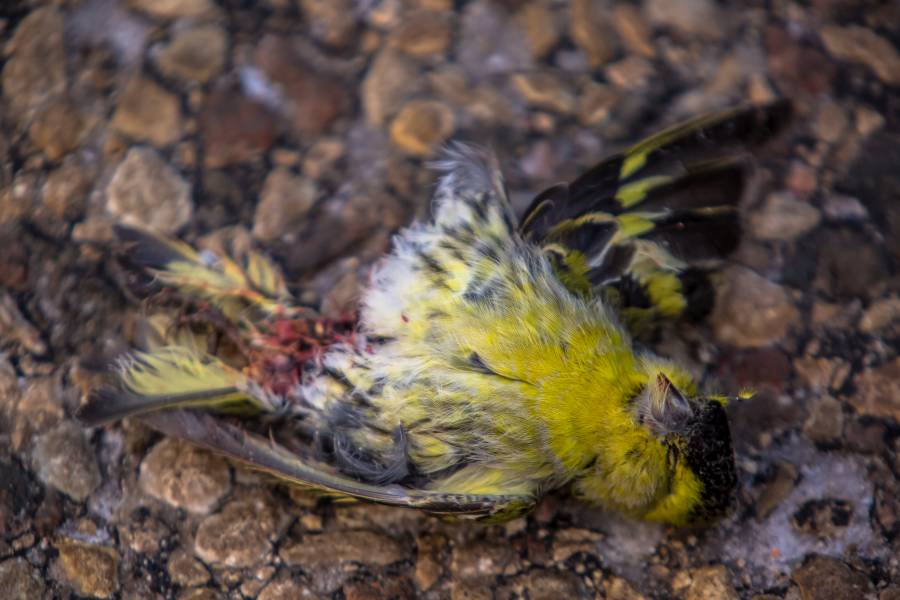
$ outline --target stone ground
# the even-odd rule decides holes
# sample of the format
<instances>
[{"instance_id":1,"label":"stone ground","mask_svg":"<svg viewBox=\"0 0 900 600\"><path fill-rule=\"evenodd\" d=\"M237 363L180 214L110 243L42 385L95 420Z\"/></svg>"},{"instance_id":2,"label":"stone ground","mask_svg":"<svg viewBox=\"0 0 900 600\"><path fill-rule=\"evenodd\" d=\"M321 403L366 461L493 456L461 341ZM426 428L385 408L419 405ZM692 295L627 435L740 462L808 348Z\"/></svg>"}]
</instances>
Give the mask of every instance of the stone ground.
<instances>
[{"instance_id":1,"label":"stone ground","mask_svg":"<svg viewBox=\"0 0 900 600\"><path fill-rule=\"evenodd\" d=\"M573 1L541 0L7 0L0 4L0 585L5 598L457 598L765 598L900 599L900 277L900 3L850 0L749 1L734 9L712 0ZM129 346L141 310L108 246L113 221L148 225L207 246L229 237L251 237L276 257L301 296L334 316L350 311L368 266L389 247L391 232L425 212L434 175L423 166L443 141L456 137L490 144L497 150L519 207L544 186L572 175L628 141L678 119L735 104L783 96L794 100L798 118L786 140L761 158L759 191L747 200L747 240L724 278L716 311L703 327L674 331L665 347L695 367L718 390L754 386L757 396L731 407L741 478L738 509L723 522L706 530L678 531L628 521L562 497L551 497L534 515L502 527L451 525L415 513L369 506L324 506L209 454L159 436L136 422L85 432L70 417L104 365Z\"/></svg>"}]
</instances>

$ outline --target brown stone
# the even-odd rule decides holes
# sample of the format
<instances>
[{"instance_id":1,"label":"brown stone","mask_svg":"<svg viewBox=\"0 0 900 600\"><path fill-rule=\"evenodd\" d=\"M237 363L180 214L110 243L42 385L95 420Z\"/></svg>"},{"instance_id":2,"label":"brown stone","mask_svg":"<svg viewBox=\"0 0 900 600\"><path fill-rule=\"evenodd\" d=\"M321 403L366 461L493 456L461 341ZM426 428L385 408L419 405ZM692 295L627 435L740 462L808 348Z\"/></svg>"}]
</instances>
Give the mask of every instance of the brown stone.
<instances>
[{"instance_id":1,"label":"brown stone","mask_svg":"<svg viewBox=\"0 0 900 600\"><path fill-rule=\"evenodd\" d=\"M607 66L606 73L608 80L615 86L624 90L637 91L647 87L655 78L655 68L649 60L637 55L630 55L620 60Z\"/></svg>"},{"instance_id":2,"label":"brown stone","mask_svg":"<svg viewBox=\"0 0 900 600\"><path fill-rule=\"evenodd\" d=\"M359 306L359 300L362 295L364 284L358 273L358 268L350 268L329 288L322 299L320 310L322 314L336 318L340 318L352 315ZM358 260L351 258L353 265L357 264Z\"/></svg>"},{"instance_id":3,"label":"brown stone","mask_svg":"<svg viewBox=\"0 0 900 600\"><path fill-rule=\"evenodd\" d=\"M815 119L812 123L812 127L815 134L819 139L827 143L832 144L838 142L847 132L849 122L847 111L837 102L832 99L823 99L818 108Z\"/></svg>"},{"instance_id":4,"label":"brown stone","mask_svg":"<svg viewBox=\"0 0 900 600\"><path fill-rule=\"evenodd\" d=\"M571 113L575 107L575 99L572 93L568 90L564 79L549 71L535 71L535 72L515 74L512 78L512 83L528 104L535 107L552 110L564 114Z\"/></svg>"},{"instance_id":5,"label":"brown stone","mask_svg":"<svg viewBox=\"0 0 900 600\"><path fill-rule=\"evenodd\" d=\"M890 362L877 367L869 368L856 375L853 380L857 391L849 397L850 402L861 414L892 419L896 422L900 422L900 358L896 358Z\"/></svg>"},{"instance_id":6,"label":"brown stone","mask_svg":"<svg viewBox=\"0 0 900 600\"><path fill-rule=\"evenodd\" d=\"M290 37L267 34L260 41L253 55L254 62L264 74L268 80L278 88L286 104L286 112L295 133L302 136L320 134L329 128L334 121L349 110L351 100L346 83L332 75L319 71L302 58L292 44Z\"/></svg>"},{"instance_id":7,"label":"brown stone","mask_svg":"<svg viewBox=\"0 0 900 600\"><path fill-rule=\"evenodd\" d=\"M212 588L190 588L181 591L176 597L176 600L223 600L225 597L219 592Z\"/></svg>"},{"instance_id":8,"label":"brown stone","mask_svg":"<svg viewBox=\"0 0 900 600\"><path fill-rule=\"evenodd\" d=\"M564 562L574 555L581 552L597 554L598 550L598 544L603 536L596 532L590 530L584 529L569 528L558 531L554 537L552 556L554 562L560 563Z\"/></svg>"},{"instance_id":9,"label":"brown stone","mask_svg":"<svg viewBox=\"0 0 900 600\"><path fill-rule=\"evenodd\" d=\"M435 535L427 535L417 538L416 543L417 549L414 576L417 587L423 591L431 588L444 574L443 559L447 545L447 540L443 536Z\"/></svg>"},{"instance_id":10,"label":"brown stone","mask_svg":"<svg viewBox=\"0 0 900 600\"><path fill-rule=\"evenodd\" d=\"M638 592L628 581L620 577L613 576L604 579L603 584L603 588L605 591L607 600L646 600L646 597Z\"/></svg>"},{"instance_id":11,"label":"brown stone","mask_svg":"<svg viewBox=\"0 0 900 600\"><path fill-rule=\"evenodd\" d=\"M607 122L622 99L622 94L610 85L597 83L592 81L585 84L579 97L577 110L579 121L585 126L597 126Z\"/></svg>"},{"instance_id":12,"label":"brown stone","mask_svg":"<svg viewBox=\"0 0 900 600\"><path fill-rule=\"evenodd\" d=\"M183 122L178 98L144 75L137 75L132 78L122 92L111 122L112 127L124 134L137 140L149 142L156 146L166 146L180 139L183 134Z\"/></svg>"},{"instance_id":13,"label":"brown stone","mask_svg":"<svg viewBox=\"0 0 900 600\"><path fill-rule=\"evenodd\" d=\"M860 330L867 333L872 333L884 329L900 320L900 297L894 296L877 300L870 305L863 314L859 323Z\"/></svg>"},{"instance_id":14,"label":"brown stone","mask_svg":"<svg viewBox=\"0 0 900 600\"><path fill-rule=\"evenodd\" d=\"M319 193L315 185L311 180L294 174L286 168L277 168L270 172L264 183L259 202L256 209L252 234L258 239L265 241L275 240L297 229L299 224L305 219L314 205Z\"/></svg>"},{"instance_id":15,"label":"brown stone","mask_svg":"<svg viewBox=\"0 0 900 600\"><path fill-rule=\"evenodd\" d=\"M41 206L45 208L53 218L61 220L74 220L81 216L86 205L87 193L91 184L90 170L83 165L73 161L67 161L58 168L52 171L48 176L43 188L41 196Z\"/></svg>"},{"instance_id":16,"label":"brown stone","mask_svg":"<svg viewBox=\"0 0 900 600\"><path fill-rule=\"evenodd\" d=\"M119 524L117 528L119 543L119 547L139 554L156 554L166 545L172 534L171 529L164 523L158 519L141 513Z\"/></svg>"},{"instance_id":17,"label":"brown stone","mask_svg":"<svg viewBox=\"0 0 900 600\"><path fill-rule=\"evenodd\" d=\"M8 600L32 600L45 597L45 586L39 573L22 558L13 558L0 562L0 587L3 591L4 598Z\"/></svg>"},{"instance_id":18,"label":"brown stone","mask_svg":"<svg viewBox=\"0 0 900 600\"><path fill-rule=\"evenodd\" d=\"M739 596L731 584L728 569L723 565L712 565L695 569L690 571L691 583L687 588L684 596L685 600L738 600Z\"/></svg>"},{"instance_id":19,"label":"brown stone","mask_svg":"<svg viewBox=\"0 0 900 600\"><path fill-rule=\"evenodd\" d=\"M604 5L593 0L572 0L570 10L569 32L572 39L582 50L586 55L590 68L595 69L607 63L615 54L614 36L608 24L609 16Z\"/></svg>"},{"instance_id":20,"label":"brown stone","mask_svg":"<svg viewBox=\"0 0 900 600\"><path fill-rule=\"evenodd\" d=\"M286 541L278 555L286 564L312 570L322 567L347 563L357 563L372 566L384 566L405 559L409 554L399 542L385 535L370 531L329 531L319 534L308 534Z\"/></svg>"},{"instance_id":21,"label":"brown stone","mask_svg":"<svg viewBox=\"0 0 900 600\"><path fill-rule=\"evenodd\" d=\"M13 242L15 238L12 232L0 233L0 244L9 250L0 256L0 287L15 292L22 292L26 287L28 282L29 266L29 251L22 245L18 245Z\"/></svg>"},{"instance_id":22,"label":"brown stone","mask_svg":"<svg viewBox=\"0 0 900 600\"><path fill-rule=\"evenodd\" d=\"M535 59L540 59L546 56L557 44L562 34L562 29L560 21L551 3L544 0L537 0L526 4L516 13L516 20L523 30L530 47L532 55Z\"/></svg>"},{"instance_id":23,"label":"brown stone","mask_svg":"<svg viewBox=\"0 0 900 600\"><path fill-rule=\"evenodd\" d=\"M268 150L274 142L278 133L275 121L270 112L261 104L244 96L237 87L229 84L223 84L215 88L208 96L201 111L200 130L203 143L204 166L208 168L216 168L250 161L258 158Z\"/></svg>"},{"instance_id":24,"label":"brown stone","mask_svg":"<svg viewBox=\"0 0 900 600\"><path fill-rule=\"evenodd\" d=\"M791 32L777 26L769 26L765 32L765 41L769 70L775 81L784 92L790 95L802 94L819 95L830 89L836 73L836 67L823 52L800 43Z\"/></svg>"},{"instance_id":25,"label":"brown stone","mask_svg":"<svg viewBox=\"0 0 900 600\"><path fill-rule=\"evenodd\" d=\"M884 284L885 260L881 250L873 244L871 238L849 228L826 229L816 238L819 255L816 277L816 285L838 299L868 298L880 295L880 288ZM846 248L853 248L853 252L847 252Z\"/></svg>"},{"instance_id":26,"label":"brown stone","mask_svg":"<svg viewBox=\"0 0 900 600\"><path fill-rule=\"evenodd\" d=\"M791 165L785 181L785 184L788 190L793 193L795 197L801 200L808 200L816 190L818 186L818 178L815 169L801 161L794 161Z\"/></svg>"},{"instance_id":27,"label":"brown stone","mask_svg":"<svg viewBox=\"0 0 900 600\"><path fill-rule=\"evenodd\" d=\"M309 21L309 27L312 37L328 46L336 48L344 48L350 44L358 28L356 7L351 0L298 0L305 18Z\"/></svg>"},{"instance_id":28,"label":"brown stone","mask_svg":"<svg viewBox=\"0 0 900 600\"><path fill-rule=\"evenodd\" d=\"M311 600L321 597L307 586L288 573L285 573L268 582L258 595L256 600L301 600L307 598Z\"/></svg>"},{"instance_id":29,"label":"brown stone","mask_svg":"<svg viewBox=\"0 0 900 600\"><path fill-rule=\"evenodd\" d=\"M174 584L187 587L201 585L209 581L210 575L206 568L199 560L192 556L182 549L176 549L169 557L167 564L167 572Z\"/></svg>"},{"instance_id":30,"label":"brown stone","mask_svg":"<svg viewBox=\"0 0 900 600\"><path fill-rule=\"evenodd\" d=\"M826 25L821 31L822 41L829 53L839 59L863 64L872 70L885 84L893 86L900 85L900 54L890 41L880 36L870 29L856 25L851 25L844 27L833 25Z\"/></svg>"},{"instance_id":31,"label":"brown stone","mask_svg":"<svg viewBox=\"0 0 900 600\"><path fill-rule=\"evenodd\" d=\"M344 142L338 138L323 138L316 141L309 149L303 158L302 163L302 172L315 180L324 177L328 172L332 170L340 158L345 154L346 150Z\"/></svg>"},{"instance_id":32,"label":"brown stone","mask_svg":"<svg viewBox=\"0 0 900 600\"><path fill-rule=\"evenodd\" d=\"M58 160L68 153L77 148L80 143L85 124L77 106L70 100L64 96L60 96L51 101L39 110L29 129L29 135L33 143L44 152L48 159L52 161Z\"/></svg>"},{"instance_id":33,"label":"brown stone","mask_svg":"<svg viewBox=\"0 0 900 600\"><path fill-rule=\"evenodd\" d=\"M617 4L613 11L613 23L620 38L627 49L633 53L640 55L646 58L654 58L656 54L651 37L651 30L640 10L632 4Z\"/></svg>"},{"instance_id":34,"label":"brown stone","mask_svg":"<svg viewBox=\"0 0 900 600\"><path fill-rule=\"evenodd\" d=\"M699 37L711 40L721 39L727 32L726 22L728 14L721 10L714 0L644 0L644 12L652 24L672 29L688 39Z\"/></svg>"},{"instance_id":35,"label":"brown stone","mask_svg":"<svg viewBox=\"0 0 900 600\"><path fill-rule=\"evenodd\" d=\"M804 356L794 361L794 368L804 384L816 392L841 389L851 369L850 365L840 358L832 358L808 356Z\"/></svg>"},{"instance_id":36,"label":"brown stone","mask_svg":"<svg viewBox=\"0 0 900 600\"><path fill-rule=\"evenodd\" d=\"M285 262L288 273L304 273L339 256L346 250L359 242L370 239L373 233L382 227L391 228L400 226L403 213L395 197L379 194L354 194L348 197L330 197L328 211L315 211L316 218L308 223L302 232L298 234L286 253Z\"/></svg>"},{"instance_id":37,"label":"brown stone","mask_svg":"<svg viewBox=\"0 0 900 600\"><path fill-rule=\"evenodd\" d=\"M230 471L227 462L219 456L185 442L172 438L166 438L154 446L141 463L139 482L143 490L150 495L171 505L194 513L205 514L213 510L231 489Z\"/></svg>"},{"instance_id":38,"label":"brown stone","mask_svg":"<svg viewBox=\"0 0 900 600\"><path fill-rule=\"evenodd\" d=\"M452 578L469 579L515 573L522 569L521 559L513 547L501 540L479 541L456 545L453 549L451 556L450 567Z\"/></svg>"},{"instance_id":39,"label":"brown stone","mask_svg":"<svg viewBox=\"0 0 900 600\"><path fill-rule=\"evenodd\" d=\"M11 444L14 451L22 450L26 443L31 441L33 435L48 431L59 423L64 416L63 404L64 394L58 377L32 377L28 382L18 398L11 396L6 397L7 402L11 403L18 401L13 412ZM4 294L0 303L0 335L10 339L8 331L4 330L9 296ZM39 335L36 340L41 341Z\"/></svg>"},{"instance_id":40,"label":"brown stone","mask_svg":"<svg viewBox=\"0 0 900 600\"><path fill-rule=\"evenodd\" d=\"M193 18L207 18L215 16L218 11L213 0L126 0L126 3L136 10L160 19Z\"/></svg>"},{"instance_id":41,"label":"brown stone","mask_svg":"<svg viewBox=\"0 0 900 600\"><path fill-rule=\"evenodd\" d=\"M844 417L841 403L830 396L823 396L810 409L810 413L804 425L803 431L812 442L823 444L833 444L840 441L843 433Z\"/></svg>"},{"instance_id":42,"label":"brown stone","mask_svg":"<svg viewBox=\"0 0 900 600\"><path fill-rule=\"evenodd\" d=\"M403 576L381 576L377 580L369 581L348 583L343 588L345 600L378 600L386 598L397 600L412 600L418 597L412 584L408 578Z\"/></svg>"},{"instance_id":43,"label":"brown stone","mask_svg":"<svg viewBox=\"0 0 900 600\"><path fill-rule=\"evenodd\" d=\"M792 578L799 586L802 600L857 600L865 597L872 592L872 583L862 574L854 571L843 562L835 558L821 555L814 555L793 571Z\"/></svg>"},{"instance_id":44,"label":"brown stone","mask_svg":"<svg viewBox=\"0 0 900 600\"><path fill-rule=\"evenodd\" d=\"M586 597L585 590L582 582L576 574L572 572L538 568L531 570L526 573L515 577L498 589L496 598L504 600L511 600L515 598L527 598L531 600L556 600L565 598L572 599Z\"/></svg>"},{"instance_id":45,"label":"brown stone","mask_svg":"<svg viewBox=\"0 0 900 600\"><path fill-rule=\"evenodd\" d=\"M8 100L13 111L23 116L40 105L47 98L59 95L65 90L66 82L65 70L64 17L56 7L44 7L33 10L21 21L3 50L9 55L1 75L3 94Z\"/></svg>"},{"instance_id":46,"label":"brown stone","mask_svg":"<svg viewBox=\"0 0 900 600\"><path fill-rule=\"evenodd\" d=\"M453 29L453 23L449 14L424 10L408 13L398 26L390 32L387 41L389 46L396 48L412 56L419 57L426 57L444 54L447 50L452 39Z\"/></svg>"},{"instance_id":47,"label":"brown stone","mask_svg":"<svg viewBox=\"0 0 900 600\"><path fill-rule=\"evenodd\" d=\"M716 337L719 341L739 347L759 347L783 339L789 328L797 322L797 311L784 288L747 269L741 268L731 268L726 271L726 283L717 301L711 317Z\"/></svg>"},{"instance_id":48,"label":"brown stone","mask_svg":"<svg viewBox=\"0 0 900 600\"><path fill-rule=\"evenodd\" d=\"M419 90L422 84L422 80L415 62L395 49L387 48L377 54L367 72L361 87L362 105L368 122L374 125L381 125L389 117L394 114L405 99Z\"/></svg>"},{"instance_id":49,"label":"brown stone","mask_svg":"<svg viewBox=\"0 0 900 600\"><path fill-rule=\"evenodd\" d=\"M799 478L799 472L792 464L784 462L778 462L770 479L765 483L756 503L756 512L757 518L763 520L769 517L795 488Z\"/></svg>"},{"instance_id":50,"label":"brown stone","mask_svg":"<svg viewBox=\"0 0 900 600\"><path fill-rule=\"evenodd\" d=\"M170 42L160 49L156 56L157 65L164 75L188 82L205 83L211 80L220 73L225 63L227 48L227 33L218 25L207 25L178 31Z\"/></svg>"},{"instance_id":51,"label":"brown stone","mask_svg":"<svg viewBox=\"0 0 900 600\"><path fill-rule=\"evenodd\" d=\"M114 596L119 589L118 570L120 559L118 552L113 548L95 545L69 539L63 539L54 544L59 553L57 563L64 577L79 595L101 598L109 598Z\"/></svg>"},{"instance_id":52,"label":"brown stone","mask_svg":"<svg viewBox=\"0 0 900 600\"><path fill-rule=\"evenodd\" d=\"M441 102L430 100L414 100L405 105L391 124L390 131L392 141L400 148L408 154L419 156L428 156L433 155L439 145L450 137L455 127L455 122L452 110Z\"/></svg>"}]
</instances>

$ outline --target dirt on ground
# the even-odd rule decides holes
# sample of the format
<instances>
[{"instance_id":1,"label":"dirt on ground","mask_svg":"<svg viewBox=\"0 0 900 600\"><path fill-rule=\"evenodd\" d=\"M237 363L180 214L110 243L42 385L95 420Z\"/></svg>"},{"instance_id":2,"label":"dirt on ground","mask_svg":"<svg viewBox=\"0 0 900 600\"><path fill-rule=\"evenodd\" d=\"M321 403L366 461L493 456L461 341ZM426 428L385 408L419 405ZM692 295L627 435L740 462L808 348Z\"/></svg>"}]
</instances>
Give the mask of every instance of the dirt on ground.
<instances>
[{"instance_id":1,"label":"dirt on ground","mask_svg":"<svg viewBox=\"0 0 900 600\"><path fill-rule=\"evenodd\" d=\"M7 0L0 5L0 589L4 598L260 598L552 598L819 599L900 599L900 7L898 2L839 0L717 2L713 0L258 0ZM745 240L719 280L716 307L705 323L669 330L660 348L696 370L712 390L756 389L755 397L729 406L740 478L736 510L708 529L679 530L631 521L560 495L550 496L534 514L502 526L447 523L412 511L323 503L133 421L87 431L73 420L74 411L113 361L133 344L145 309L111 247L115 222L146 226L210 249L226 239L250 239L276 259L299 298L333 316L350 315L372 264L390 248L392 233L427 212L436 174L426 166L447 140L469 140L494 148L519 211L546 186L571 178L605 155L678 120L740 104L764 102L789 98L797 114L785 138L757 158L755 185L744 204Z\"/></svg>"}]
</instances>

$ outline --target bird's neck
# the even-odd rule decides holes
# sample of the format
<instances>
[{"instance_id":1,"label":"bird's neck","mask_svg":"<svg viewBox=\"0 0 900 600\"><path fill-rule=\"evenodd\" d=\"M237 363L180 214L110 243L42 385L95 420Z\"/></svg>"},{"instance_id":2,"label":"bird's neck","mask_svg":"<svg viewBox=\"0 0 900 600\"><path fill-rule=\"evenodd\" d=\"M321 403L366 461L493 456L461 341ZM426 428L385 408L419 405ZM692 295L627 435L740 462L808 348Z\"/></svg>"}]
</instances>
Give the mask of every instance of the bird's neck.
<instances>
[{"instance_id":1,"label":"bird's neck","mask_svg":"<svg viewBox=\"0 0 900 600\"><path fill-rule=\"evenodd\" d=\"M559 372L542 382L539 412L543 418L547 434L547 443L555 461L570 473L579 471L613 448L618 440L645 438L650 434L637 425L632 407L632 401L645 387L649 379L639 360L633 354L630 342L594 345L595 351L590 353L577 353Z\"/></svg>"}]
</instances>

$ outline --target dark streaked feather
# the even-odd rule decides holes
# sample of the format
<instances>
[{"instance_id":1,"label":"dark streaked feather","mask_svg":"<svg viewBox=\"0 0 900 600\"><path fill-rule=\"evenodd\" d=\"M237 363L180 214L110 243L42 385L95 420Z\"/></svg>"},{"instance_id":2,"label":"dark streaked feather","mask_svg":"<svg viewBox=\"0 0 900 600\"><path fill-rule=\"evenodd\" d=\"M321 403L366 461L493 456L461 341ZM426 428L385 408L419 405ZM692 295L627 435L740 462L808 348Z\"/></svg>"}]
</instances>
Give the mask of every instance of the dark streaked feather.
<instances>
[{"instance_id":1,"label":"dark streaked feather","mask_svg":"<svg viewBox=\"0 0 900 600\"><path fill-rule=\"evenodd\" d=\"M451 493L400 486L396 484L376 485L360 482L336 472L332 467L307 457L301 457L275 442L207 414L181 410L153 414L143 418L149 425L168 435L178 437L207 448L293 484L310 487L323 491L393 506L421 509L431 513L481 519L489 519L503 515L519 514L530 509L535 501L532 496L511 494L503 495L482 495Z\"/></svg>"},{"instance_id":2,"label":"dark streaked feather","mask_svg":"<svg viewBox=\"0 0 900 600\"><path fill-rule=\"evenodd\" d=\"M661 244L674 256L689 263L726 257L736 249L740 241L741 233L740 215L737 210L726 207L724 209L705 211L701 209L693 210L677 211L656 222L654 228L642 238Z\"/></svg>"},{"instance_id":3,"label":"dark streaked feather","mask_svg":"<svg viewBox=\"0 0 900 600\"><path fill-rule=\"evenodd\" d=\"M228 400L237 403L246 396L235 387L197 391L191 393L150 396L140 396L126 391L103 387L92 394L87 403L79 407L75 415L79 422L90 427L99 426L128 417L143 415L155 411L196 406L215 406Z\"/></svg>"},{"instance_id":4,"label":"dark streaked feather","mask_svg":"<svg viewBox=\"0 0 900 600\"><path fill-rule=\"evenodd\" d=\"M520 230L524 238L544 247L562 282L573 291L613 299L619 308L654 319L673 316L672 293L684 299L683 314L698 315L708 312L710 300L699 296L711 290L706 272L736 250L742 233L738 207L748 180L747 149L769 140L783 128L792 112L788 101L779 101L760 107L740 108L687 121L642 140L624 152L605 159L568 184L558 184L542 192L532 202L521 220ZM647 269L677 276L681 289L654 296L646 289L652 280L661 281ZM649 242L657 245L661 252L649 262L646 255L639 261L634 249L639 240L645 253ZM666 302L669 309L655 308L654 302Z\"/></svg>"},{"instance_id":5,"label":"dark streaked feather","mask_svg":"<svg viewBox=\"0 0 900 600\"><path fill-rule=\"evenodd\" d=\"M192 249L180 243L172 243L166 239L141 229L119 224L113 226L114 235L125 247L127 251L127 258L137 266L152 269L162 269L168 264L177 261L193 261L195 254ZM190 254L185 254L185 249L190 250Z\"/></svg>"}]
</instances>

